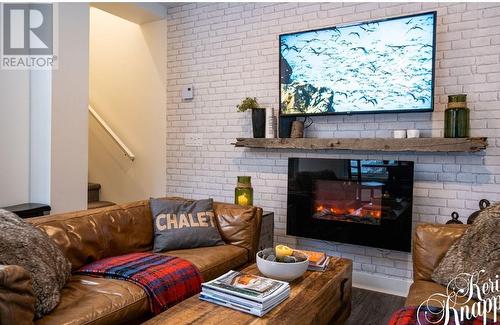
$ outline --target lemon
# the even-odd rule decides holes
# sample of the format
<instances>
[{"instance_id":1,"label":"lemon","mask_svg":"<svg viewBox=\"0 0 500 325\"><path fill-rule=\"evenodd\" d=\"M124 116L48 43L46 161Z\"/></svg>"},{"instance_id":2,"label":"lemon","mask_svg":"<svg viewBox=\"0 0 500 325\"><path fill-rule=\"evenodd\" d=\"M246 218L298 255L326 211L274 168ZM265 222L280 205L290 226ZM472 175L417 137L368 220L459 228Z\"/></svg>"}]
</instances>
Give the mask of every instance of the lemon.
<instances>
[{"instance_id":1,"label":"lemon","mask_svg":"<svg viewBox=\"0 0 500 325\"><path fill-rule=\"evenodd\" d=\"M283 245L277 245L275 249L276 255L278 257L291 256L293 253L293 249L290 248L290 247Z\"/></svg>"}]
</instances>

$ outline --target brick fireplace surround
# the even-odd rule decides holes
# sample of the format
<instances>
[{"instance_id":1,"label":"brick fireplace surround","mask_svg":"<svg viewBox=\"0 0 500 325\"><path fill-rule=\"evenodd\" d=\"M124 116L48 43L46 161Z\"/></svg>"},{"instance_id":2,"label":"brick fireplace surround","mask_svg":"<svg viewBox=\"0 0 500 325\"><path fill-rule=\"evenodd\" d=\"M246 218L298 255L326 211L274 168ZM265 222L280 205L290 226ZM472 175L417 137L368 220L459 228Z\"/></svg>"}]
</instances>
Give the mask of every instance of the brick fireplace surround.
<instances>
[{"instance_id":1,"label":"brick fireplace surround","mask_svg":"<svg viewBox=\"0 0 500 325\"><path fill-rule=\"evenodd\" d=\"M292 3L197 3L187 3L168 8L167 59L167 194L198 198L212 197L217 200L232 202L237 175L252 175L256 205L275 212L275 241L298 247L324 250L331 254L351 258L354 262L354 282L367 287L403 294L411 277L411 254L286 236L287 157L305 157L415 160L414 224L422 222L445 222L453 211L458 211L463 222L477 207L480 198L500 202L500 3ZM246 96L256 96L263 106L278 108L278 34L330 26L345 23L416 13L437 10L436 104L434 113L418 113L317 117L305 134L309 137L390 137L393 129L420 129L423 136L442 136L444 110L448 94L466 93L471 111L471 136L489 136L487 151L471 154L412 154L394 153L285 150L281 151L235 148L230 144L238 137L252 136L250 114L236 112L236 104ZM193 83L195 96L193 100L183 102L180 97L181 86ZM198 147L185 145L185 139L192 135L201 136L203 145Z\"/></svg>"}]
</instances>

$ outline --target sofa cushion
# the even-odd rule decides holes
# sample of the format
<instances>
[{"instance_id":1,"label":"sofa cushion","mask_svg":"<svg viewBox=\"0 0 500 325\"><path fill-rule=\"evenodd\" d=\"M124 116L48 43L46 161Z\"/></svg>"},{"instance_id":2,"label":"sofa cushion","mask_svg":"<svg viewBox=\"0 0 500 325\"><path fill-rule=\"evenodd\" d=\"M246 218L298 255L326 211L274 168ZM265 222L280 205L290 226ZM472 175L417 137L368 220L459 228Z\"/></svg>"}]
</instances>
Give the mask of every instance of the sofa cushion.
<instances>
[{"instance_id":1,"label":"sofa cushion","mask_svg":"<svg viewBox=\"0 0 500 325\"><path fill-rule=\"evenodd\" d=\"M405 302L405 306L420 306L423 302L426 306L428 300L428 306L443 308L444 300L435 300L437 299L427 300L433 295L447 295L447 288L437 283L432 281L422 280L416 280L410 287L408 295ZM468 306L472 309L472 306L476 301L472 299L467 301L465 297L456 296L457 301L456 308L458 311L461 306ZM488 312L487 317L489 318L493 318L493 314ZM433 298L435 298L440 296L434 296Z\"/></svg>"},{"instance_id":2,"label":"sofa cushion","mask_svg":"<svg viewBox=\"0 0 500 325\"><path fill-rule=\"evenodd\" d=\"M154 231L154 244L153 251L157 253L175 249L181 249L212 246L224 244L217 227L213 210L213 199L195 200L163 199L150 199L150 206L152 215Z\"/></svg>"},{"instance_id":3,"label":"sofa cushion","mask_svg":"<svg viewBox=\"0 0 500 325\"><path fill-rule=\"evenodd\" d=\"M498 294L496 287L492 284L497 279L500 268L500 204L496 204L481 211L473 223L466 231L463 236L450 247L446 254L432 274L432 279L436 282L446 286L448 285L455 290L466 290L465 294L471 295L477 299L484 299L496 297ZM469 293L469 276L462 273L474 274L473 282L479 286L481 290L472 289Z\"/></svg>"},{"instance_id":4,"label":"sofa cushion","mask_svg":"<svg viewBox=\"0 0 500 325\"><path fill-rule=\"evenodd\" d=\"M62 291L62 298L60 303L53 312L38 321L37 324L123 324L137 323L151 317L148 299L146 294L139 286L127 281L83 275L74 275ZM247 249L231 245L220 245L222 246L207 247L170 251L162 254L180 257L192 262L200 271L205 281L213 279L231 269L235 269L245 264L247 260Z\"/></svg>"},{"instance_id":5,"label":"sofa cushion","mask_svg":"<svg viewBox=\"0 0 500 325\"><path fill-rule=\"evenodd\" d=\"M74 275L68 284L62 291L62 298L60 303L53 312L37 321L37 324L117 324L137 323L150 315L148 298L143 289L136 285L127 281L83 275Z\"/></svg>"},{"instance_id":6,"label":"sofa cushion","mask_svg":"<svg viewBox=\"0 0 500 325\"><path fill-rule=\"evenodd\" d=\"M199 270L203 277L203 281L209 281L223 274L232 269L235 269L244 265L248 260L248 253L246 249L232 245L220 245L222 246L207 247L203 247L191 249L177 250L169 251L162 254L180 257L193 263Z\"/></svg>"},{"instance_id":7,"label":"sofa cushion","mask_svg":"<svg viewBox=\"0 0 500 325\"><path fill-rule=\"evenodd\" d=\"M31 275L23 267L16 265L0 265L0 324L15 324L19 325L32 324L35 317L35 297L32 284Z\"/></svg>"},{"instance_id":8,"label":"sofa cushion","mask_svg":"<svg viewBox=\"0 0 500 325\"><path fill-rule=\"evenodd\" d=\"M75 270L94 261L111 256L122 255L126 253L148 251L152 246L152 223L148 200L146 200L97 209L66 213L52 216L46 216L28 219L32 223L45 232L55 241L72 264L72 269Z\"/></svg>"},{"instance_id":9,"label":"sofa cushion","mask_svg":"<svg viewBox=\"0 0 500 325\"><path fill-rule=\"evenodd\" d=\"M459 224L455 225L445 224L419 224L416 228L413 240L413 266L414 280L431 280L431 274L452 244L462 236L468 226Z\"/></svg>"},{"instance_id":10,"label":"sofa cushion","mask_svg":"<svg viewBox=\"0 0 500 325\"><path fill-rule=\"evenodd\" d=\"M442 294L446 295L446 287L432 281L422 280L414 281L410 287L408 295L405 302L405 306L418 306L423 303L427 301L432 295L437 294ZM442 307L442 305L436 300L429 301L429 306ZM462 299L458 301L462 303L466 300Z\"/></svg>"}]
</instances>

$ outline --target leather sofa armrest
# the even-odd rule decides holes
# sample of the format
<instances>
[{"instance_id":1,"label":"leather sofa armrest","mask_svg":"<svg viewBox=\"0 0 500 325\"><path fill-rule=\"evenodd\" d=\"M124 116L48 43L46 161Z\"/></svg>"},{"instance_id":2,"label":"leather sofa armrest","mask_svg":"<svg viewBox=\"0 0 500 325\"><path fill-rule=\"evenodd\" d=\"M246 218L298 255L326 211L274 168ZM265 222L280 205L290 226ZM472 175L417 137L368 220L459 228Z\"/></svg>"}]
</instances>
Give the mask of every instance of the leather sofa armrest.
<instances>
[{"instance_id":1,"label":"leather sofa armrest","mask_svg":"<svg viewBox=\"0 0 500 325\"><path fill-rule=\"evenodd\" d=\"M0 324L33 324L35 313L35 298L32 286L31 276L25 269L20 266L14 265L0 265Z\"/></svg>"},{"instance_id":2,"label":"leather sofa armrest","mask_svg":"<svg viewBox=\"0 0 500 325\"><path fill-rule=\"evenodd\" d=\"M432 273L453 243L461 237L467 228L467 225L457 224L418 224L415 230L413 241L413 273L414 281L423 280L432 281L431 277Z\"/></svg>"},{"instance_id":3,"label":"leather sofa armrest","mask_svg":"<svg viewBox=\"0 0 500 325\"><path fill-rule=\"evenodd\" d=\"M220 233L223 239L226 243L245 248L248 252L248 261L253 263L257 251L260 237L263 210L261 208L252 206L244 207L232 204L215 202L214 204L214 208Z\"/></svg>"}]
</instances>

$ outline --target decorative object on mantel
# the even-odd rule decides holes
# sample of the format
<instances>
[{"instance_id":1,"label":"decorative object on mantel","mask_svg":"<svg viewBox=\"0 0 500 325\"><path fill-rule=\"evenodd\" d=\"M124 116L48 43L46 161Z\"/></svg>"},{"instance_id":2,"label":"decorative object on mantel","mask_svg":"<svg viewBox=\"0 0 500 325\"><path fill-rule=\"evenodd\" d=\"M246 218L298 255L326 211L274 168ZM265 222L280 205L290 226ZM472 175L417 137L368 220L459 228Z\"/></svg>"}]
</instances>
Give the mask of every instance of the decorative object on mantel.
<instances>
[{"instance_id":1,"label":"decorative object on mantel","mask_svg":"<svg viewBox=\"0 0 500 325\"><path fill-rule=\"evenodd\" d=\"M476 138L421 138L403 139L381 138L298 138L263 139L243 138L237 138L233 145L238 147L277 149L325 150L350 150L373 151L404 152L475 152L483 150L487 147L487 137L478 137Z\"/></svg>"},{"instance_id":2,"label":"decorative object on mantel","mask_svg":"<svg viewBox=\"0 0 500 325\"><path fill-rule=\"evenodd\" d=\"M278 134L279 138L288 138L290 137L292 122L296 120L296 117L292 116L290 117L284 116L280 116L279 119L279 127Z\"/></svg>"},{"instance_id":3,"label":"decorative object on mantel","mask_svg":"<svg viewBox=\"0 0 500 325\"><path fill-rule=\"evenodd\" d=\"M466 96L468 95L462 94L448 96L448 106L445 112L445 125L444 138L468 138L470 135L470 110L466 106Z\"/></svg>"},{"instance_id":4,"label":"decorative object on mantel","mask_svg":"<svg viewBox=\"0 0 500 325\"><path fill-rule=\"evenodd\" d=\"M406 138L407 136L406 130L394 130L393 133L393 138L398 139Z\"/></svg>"},{"instance_id":5,"label":"decorative object on mantel","mask_svg":"<svg viewBox=\"0 0 500 325\"><path fill-rule=\"evenodd\" d=\"M251 185L251 177L249 176L238 176L237 179L237 185L235 189L235 204L242 206L249 206L253 205L253 189Z\"/></svg>"},{"instance_id":6,"label":"decorative object on mantel","mask_svg":"<svg viewBox=\"0 0 500 325\"><path fill-rule=\"evenodd\" d=\"M481 211L490 206L490 201L489 201L486 199L481 199L479 202L479 210L472 213L469 217L467 221L467 224L472 224Z\"/></svg>"},{"instance_id":7,"label":"decorative object on mantel","mask_svg":"<svg viewBox=\"0 0 500 325\"><path fill-rule=\"evenodd\" d=\"M292 127L290 137L293 138L303 138L304 136L304 123L305 122L296 120L292 122Z\"/></svg>"},{"instance_id":8,"label":"decorative object on mantel","mask_svg":"<svg viewBox=\"0 0 500 325\"><path fill-rule=\"evenodd\" d=\"M265 128L266 124L266 112L265 108L260 107L255 97L253 98L247 97L237 106L238 112L244 112L251 108L252 114L252 124L253 134L254 138L264 138L266 130Z\"/></svg>"},{"instance_id":9,"label":"decorative object on mantel","mask_svg":"<svg viewBox=\"0 0 500 325\"><path fill-rule=\"evenodd\" d=\"M452 220L451 218L450 220L445 223L447 224L463 224L463 222L459 220L459 214L456 212L452 212L451 216Z\"/></svg>"},{"instance_id":10,"label":"decorative object on mantel","mask_svg":"<svg viewBox=\"0 0 500 325\"><path fill-rule=\"evenodd\" d=\"M276 138L276 118L274 115L274 109L271 107L267 107L269 108L265 108L266 114L265 137L268 138Z\"/></svg>"},{"instance_id":11,"label":"decorative object on mantel","mask_svg":"<svg viewBox=\"0 0 500 325\"><path fill-rule=\"evenodd\" d=\"M290 138L303 138L304 136L304 130L306 129L313 124L313 120L309 117L305 117L304 121L299 121L297 120L292 122L292 127L291 131ZM309 118L309 124L305 125L305 123Z\"/></svg>"},{"instance_id":12,"label":"decorative object on mantel","mask_svg":"<svg viewBox=\"0 0 500 325\"><path fill-rule=\"evenodd\" d=\"M417 129L410 129L408 130L407 131L407 138L419 138L420 136L420 131Z\"/></svg>"}]
</instances>

